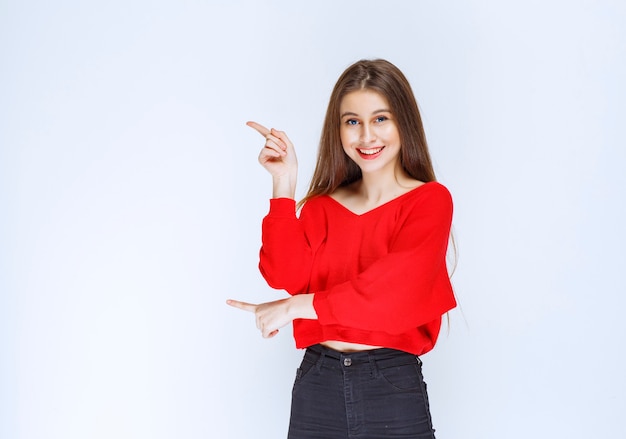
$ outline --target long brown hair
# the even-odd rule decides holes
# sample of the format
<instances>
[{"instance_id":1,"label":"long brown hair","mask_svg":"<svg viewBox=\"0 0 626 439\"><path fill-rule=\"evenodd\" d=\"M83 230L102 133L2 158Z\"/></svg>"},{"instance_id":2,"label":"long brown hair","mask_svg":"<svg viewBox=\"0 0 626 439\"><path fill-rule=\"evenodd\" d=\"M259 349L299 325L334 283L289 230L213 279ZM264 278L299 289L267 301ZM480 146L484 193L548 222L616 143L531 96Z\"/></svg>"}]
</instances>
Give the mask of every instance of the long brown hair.
<instances>
[{"instance_id":1,"label":"long brown hair","mask_svg":"<svg viewBox=\"0 0 626 439\"><path fill-rule=\"evenodd\" d=\"M315 170L307 193L300 205L314 196L333 193L338 187L353 183L361 178L361 172L358 166L347 156L343 150L340 138L340 107L343 97L349 93L360 90L371 90L378 93L387 100L398 129L401 144L400 163L404 171L413 178L425 182L436 180L417 103L409 83L403 73L394 64L382 59L361 60L353 64L342 73L332 91L323 126Z\"/></svg>"}]
</instances>

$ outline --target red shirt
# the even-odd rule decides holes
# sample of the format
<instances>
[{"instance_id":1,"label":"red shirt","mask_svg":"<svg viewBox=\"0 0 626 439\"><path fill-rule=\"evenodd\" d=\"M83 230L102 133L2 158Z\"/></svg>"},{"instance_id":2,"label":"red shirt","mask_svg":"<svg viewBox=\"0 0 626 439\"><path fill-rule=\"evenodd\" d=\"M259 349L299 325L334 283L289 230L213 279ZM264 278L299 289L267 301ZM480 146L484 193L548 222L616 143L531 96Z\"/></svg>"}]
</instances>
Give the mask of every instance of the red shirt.
<instances>
[{"instance_id":1,"label":"red shirt","mask_svg":"<svg viewBox=\"0 0 626 439\"><path fill-rule=\"evenodd\" d=\"M420 355L434 348L441 326L441 316L456 305L446 266L446 256L452 217L452 199L447 189L438 182L429 182L363 214L355 214L329 196L318 196L306 202L298 219L294 200L287 198L270 199L270 211L263 221L259 268L271 287L285 290L291 294L315 293L313 304L319 320L297 319L293 323L296 346L302 348L328 340L334 340L388 347Z\"/></svg>"}]
</instances>

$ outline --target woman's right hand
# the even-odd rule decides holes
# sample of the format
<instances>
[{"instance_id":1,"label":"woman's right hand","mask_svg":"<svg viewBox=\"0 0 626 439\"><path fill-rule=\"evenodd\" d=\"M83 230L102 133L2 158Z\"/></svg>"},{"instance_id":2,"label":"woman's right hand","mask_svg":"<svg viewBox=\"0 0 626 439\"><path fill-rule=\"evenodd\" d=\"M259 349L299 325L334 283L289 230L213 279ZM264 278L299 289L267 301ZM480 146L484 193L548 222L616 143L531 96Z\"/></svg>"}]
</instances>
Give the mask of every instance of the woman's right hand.
<instances>
[{"instance_id":1,"label":"woman's right hand","mask_svg":"<svg viewBox=\"0 0 626 439\"><path fill-rule=\"evenodd\" d=\"M274 184L274 198L283 197L294 198L297 175L297 160L294 147L285 132L274 129L269 129L255 122L251 121L245 124L254 129L262 135L266 140L265 144L258 156L259 163L272 175Z\"/></svg>"}]
</instances>

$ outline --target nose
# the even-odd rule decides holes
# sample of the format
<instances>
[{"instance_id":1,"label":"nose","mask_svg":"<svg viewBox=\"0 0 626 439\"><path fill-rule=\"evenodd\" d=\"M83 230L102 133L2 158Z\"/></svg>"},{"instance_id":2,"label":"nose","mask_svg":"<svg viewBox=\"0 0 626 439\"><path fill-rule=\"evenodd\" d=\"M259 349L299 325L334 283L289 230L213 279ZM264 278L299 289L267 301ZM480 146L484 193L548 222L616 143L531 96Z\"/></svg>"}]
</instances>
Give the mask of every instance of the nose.
<instances>
[{"instance_id":1,"label":"nose","mask_svg":"<svg viewBox=\"0 0 626 439\"><path fill-rule=\"evenodd\" d=\"M363 124L362 126L361 135L361 141L364 143L369 143L375 140L376 138L375 132L373 127L372 126L367 124Z\"/></svg>"}]
</instances>

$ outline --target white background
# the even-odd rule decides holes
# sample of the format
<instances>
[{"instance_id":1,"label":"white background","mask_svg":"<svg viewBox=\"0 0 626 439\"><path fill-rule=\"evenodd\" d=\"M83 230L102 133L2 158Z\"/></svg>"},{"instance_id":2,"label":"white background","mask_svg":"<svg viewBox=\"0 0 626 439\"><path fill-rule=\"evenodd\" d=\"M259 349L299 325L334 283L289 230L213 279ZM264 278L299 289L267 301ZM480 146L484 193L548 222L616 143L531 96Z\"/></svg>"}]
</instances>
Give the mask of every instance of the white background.
<instances>
[{"instance_id":1,"label":"white background","mask_svg":"<svg viewBox=\"0 0 626 439\"><path fill-rule=\"evenodd\" d=\"M226 1L2 1L0 8L0 437L9 439L162 438L281 438L286 433L291 385L300 356L286 327L275 340L261 340L251 316L223 305L228 297L258 302L285 296L267 287L257 271L261 219L268 208L270 177L255 161L263 139L243 124L250 118L287 131L296 145L301 166L299 196L303 195L312 170L324 111L332 86L343 69L360 58L385 57L406 72L420 104L438 177L453 192L459 260L453 280L461 308L453 311L436 349L423 359L439 439L624 438L626 405L624 296L625 232L626 5L620 0L521 1Z\"/></svg>"}]
</instances>

